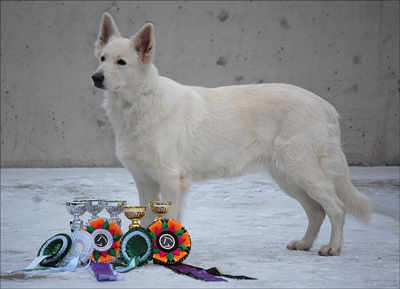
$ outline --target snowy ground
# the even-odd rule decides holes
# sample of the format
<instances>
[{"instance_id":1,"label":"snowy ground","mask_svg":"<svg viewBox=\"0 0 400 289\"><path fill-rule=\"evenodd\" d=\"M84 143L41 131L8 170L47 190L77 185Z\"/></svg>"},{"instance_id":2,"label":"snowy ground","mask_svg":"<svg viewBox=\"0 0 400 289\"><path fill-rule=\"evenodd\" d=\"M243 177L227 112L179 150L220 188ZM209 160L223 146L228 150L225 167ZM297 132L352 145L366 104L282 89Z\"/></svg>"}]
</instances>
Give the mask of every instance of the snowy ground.
<instances>
[{"instance_id":1,"label":"snowy ground","mask_svg":"<svg viewBox=\"0 0 400 289\"><path fill-rule=\"evenodd\" d=\"M288 251L285 247L290 240L302 237L307 225L307 218L299 204L285 195L269 177L259 173L232 179L218 180L195 184L189 193L184 218L181 222L191 235L192 249L185 263L205 268L217 266L224 274L245 275L258 278L258 280L233 280L217 283L199 281L151 263L125 274L125 280L120 282L97 282L87 271L55 273L37 272L1 274L1 288L176 288L183 287L187 288L276 287L325 287L334 288L361 287L370 288L399 287L399 167L379 167L367 168L351 167L351 178L356 186L373 200L374 212L370 225L366 226L347 216L344 234L344 240L341 255L336 257L318 257L319 246L328 243L330 232L330 222L326 219L316 243L310 252ZM67 213L64 203L78 197L92 197L112 199L126 199L129 205L138 205L138 198L132 178L125 169L113 168L102 168L88 169L77 168L73 169L1 169L1 271L24 267L35 257L41 245L49 238L58 233L69 233L69 221L72 217ZM121 214L122 228L125 232L130 222ZM90 214L86 213L80 218L87 220ZM99 216L108 217L104 210Z\"/></svg>"}]
</instances>

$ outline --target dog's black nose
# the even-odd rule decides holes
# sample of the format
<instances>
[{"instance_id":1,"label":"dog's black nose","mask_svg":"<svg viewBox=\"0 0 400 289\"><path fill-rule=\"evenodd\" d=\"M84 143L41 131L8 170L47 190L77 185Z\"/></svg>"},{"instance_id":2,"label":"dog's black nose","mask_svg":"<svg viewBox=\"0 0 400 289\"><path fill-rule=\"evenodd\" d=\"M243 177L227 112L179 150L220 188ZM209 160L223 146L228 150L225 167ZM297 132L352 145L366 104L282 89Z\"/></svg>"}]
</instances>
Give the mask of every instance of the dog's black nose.
<instances>
[{"instance_id":1,"label":"dog's black nose","mask_svg":"<svg viewBox=\"0 0 400 289\"><path fill-rule=\"evenodd\" d=\"M104 88L104 83L103 85L104 77L103 73L99 73L101 72L97 73L96 73L92 75L92 79L94 83L95 86L99 88Z\"/></svg>"}]
</instances>

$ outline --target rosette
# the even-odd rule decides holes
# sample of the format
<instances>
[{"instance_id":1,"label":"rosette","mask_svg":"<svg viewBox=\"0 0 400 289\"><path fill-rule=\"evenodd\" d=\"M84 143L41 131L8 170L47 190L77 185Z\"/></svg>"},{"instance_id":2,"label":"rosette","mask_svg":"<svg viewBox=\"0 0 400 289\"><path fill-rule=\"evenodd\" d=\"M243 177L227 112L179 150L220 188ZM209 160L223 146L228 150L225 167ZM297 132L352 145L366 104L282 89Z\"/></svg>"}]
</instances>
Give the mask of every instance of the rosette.
<instances>
[{"instance_id":1,"label":"rosette","mask_svg":"<svg viewBox=\"0 0 400 289\"><path fill-rule=\"evenodd\" d=\"M93 238L91 234L85 231L80 231L76 230L70 235L72 242L71 248L65 258L61 262L63 265L68 263L75 257L79 255L79 260L78 264L86 264L89 260L94 249L94 242Z\"/></svg>"},{"instance_id":2,"label":"rosette","mask_svg":"<svg viewBox=\"0 0 400 289\"><path fill-rule=\"evenodd\" d=\"M72 245L72 241L69 235L65 234L57 234L46 241L41 247L37 255L38 257L43 256L50 255L39 263L40 265L46 267L56 267L60 262L68 253Z\"/></svg>"},{"instance_id":3,"label":"rosette","mask_svg":"<svg viewBox=\"0 0 400 289\"><path fill-rule=\"evenodd\" d=\"M119 246L121 241L122 231L116 224L102 218L90 222L83 230L89 232L93 238L94 244L94 250L91 256L91 260L96 263L109 262L107 263L114 261L119 254L120 250Z\"/></svg>"},{"instance_id":4,"label":"rosette","mask_svg":"<svg viewBox=\"0 0 400 289\"><path fill-rule=\"evenodd\" d=\"M126 264L130 263L133 258L137 258L137 267L142 266L146 264L153 258L154 250L152 242L154 238L150 232L146 229L139 227L134 227L124 234L121 240L120 250L122 259Z\"/></svg>"},{"instance_id":5,"label":"rosette","mask_svg":"<svg viewBox=\"0 0 400 289\"><path fill-rule=\"evenodd\" d=\"M191 248L191 242L189 234L185 228L178 222L174 220L170 219L161 219L153 222L147 229L153 234L154 250L153 260L154 264L171 265L180 263L187 258L190 252Z\"/></svg>"}]
</instances>

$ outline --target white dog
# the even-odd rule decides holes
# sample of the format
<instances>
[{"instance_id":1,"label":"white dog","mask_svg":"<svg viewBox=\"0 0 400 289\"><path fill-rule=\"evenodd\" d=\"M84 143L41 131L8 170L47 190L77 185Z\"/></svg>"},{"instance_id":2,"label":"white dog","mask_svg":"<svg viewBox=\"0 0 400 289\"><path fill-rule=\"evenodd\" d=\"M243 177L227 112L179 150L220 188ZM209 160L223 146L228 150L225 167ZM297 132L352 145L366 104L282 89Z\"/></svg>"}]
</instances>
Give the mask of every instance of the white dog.
<instances>
[{"instance_id":1,"label":"white dog","mask_svg":"<svg viewBox=\"0 0 400 289\"><path fill-rule=\"evenodd\" d=\"M371 201L356 189L350 181L347 163L340 144L340 130L337 112L329 103L307 90L286 84L260 84L209 88L185 86L159 75L157 69L152 63L155 48L154 29L153 24L147 24L134 36L129 39L122 38L110 14L103 13L98 39L95 45L95 53L101 64L92 77L95 86L106 91L104 107L115 132L117 157L133 176L139 194L140 204L146 206L150 200L172 200L172 206L168 217L179 220L183 199L192 181L235 176L257 168L267 170L283 191L300 202L310 222L302 240L293 240L286 247L291 250L308 250L312 247L326 214L330 219L332 227L330 242L319 250L320 255L338 255L341 249L345 213L352 214L361 221L368 222L372 213ZM152 219L149 213L142 223L148 225Z\"/></svg>"}]
</instances>

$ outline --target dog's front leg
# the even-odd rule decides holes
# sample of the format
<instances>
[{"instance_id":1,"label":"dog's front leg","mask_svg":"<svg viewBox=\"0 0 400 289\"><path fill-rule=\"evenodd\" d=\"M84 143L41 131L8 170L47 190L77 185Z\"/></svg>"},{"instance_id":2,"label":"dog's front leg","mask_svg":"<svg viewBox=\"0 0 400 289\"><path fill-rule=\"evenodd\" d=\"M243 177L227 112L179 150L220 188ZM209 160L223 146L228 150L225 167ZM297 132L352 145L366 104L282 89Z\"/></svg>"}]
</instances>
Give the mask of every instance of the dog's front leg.
<instances>
[{"instance_id":1,"label":"dog's front leg","mask_svg":"<svg viewBox=\"0 0 400 289\"><path fill-rule=\"evenodd\" d=\"M140 181L135 180L135 183L138 190L140 205L149 208L149 202L153 201L157 201L160 200L160 188L159 184L155 181L152 180ZM155 217L151 212L147 211L144 217L140 220L142 227L146 227L151 224L151 223L155 218Z\"/></svg>"}]
</instances>

